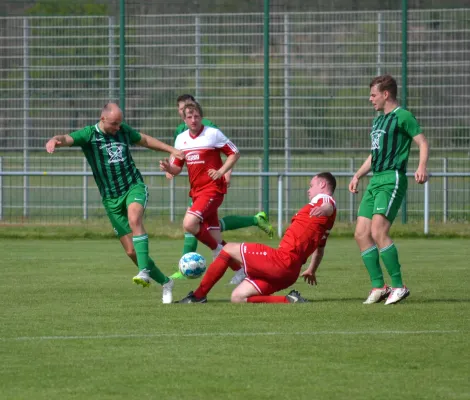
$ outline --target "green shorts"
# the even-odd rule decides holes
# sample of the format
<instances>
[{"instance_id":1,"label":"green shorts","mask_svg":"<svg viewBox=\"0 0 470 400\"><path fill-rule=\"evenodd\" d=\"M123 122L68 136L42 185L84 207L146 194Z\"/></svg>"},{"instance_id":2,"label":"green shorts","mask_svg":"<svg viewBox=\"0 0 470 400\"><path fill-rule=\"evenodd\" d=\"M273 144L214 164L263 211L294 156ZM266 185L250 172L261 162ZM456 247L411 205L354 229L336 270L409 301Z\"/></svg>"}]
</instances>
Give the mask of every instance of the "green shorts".
<instances>
[{"instance_id":1,"label":"green shorts","mask_svg":"<svg viewBox=\"0 0 470 400\"><path fill-rule=\"evenodd\" d=\"M375 173L372 177L360 204L358 212L358 216L364 217L371 219L374 214L383 214L392 224L396 217L401 205L408 186L408 181L406 175L397 171L383 171L385 172Z\"/></svg>"},{"instance_id":2,"label":"green shorts","mask_svg":"<svg viewBox=\"0 0 470 400\"><path fill-rule=\"evenodd\" d=\"M127 193L116 198L107 199L103 199L103 204L114 231L119 238L133 232L129 226L127 209L131 203L140 203L145 209L148 201L148 191L147 186L143 183L139 183L130 188Z\"/></svg>"}]
</instances>

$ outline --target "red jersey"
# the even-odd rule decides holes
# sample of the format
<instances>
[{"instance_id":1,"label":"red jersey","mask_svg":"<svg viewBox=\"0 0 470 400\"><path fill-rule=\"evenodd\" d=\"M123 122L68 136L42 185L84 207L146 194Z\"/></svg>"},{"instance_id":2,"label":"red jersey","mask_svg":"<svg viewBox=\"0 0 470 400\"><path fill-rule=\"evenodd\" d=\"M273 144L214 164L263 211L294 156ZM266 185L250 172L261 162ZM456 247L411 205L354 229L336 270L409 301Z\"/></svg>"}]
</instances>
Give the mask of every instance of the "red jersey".
<instances>
[{"instance_id":1,"label":"red jersey","mask_svg":"<svg viewBox=\"0 0 470 400\"><path fill-rule=\"evenodd\" d=\"M197 135L192 135L189 129L178 135L175 141L175 148L184 152L185 156L185 160L181 160L172 158L170 163L182 167L186 161L191 189L189 195L192 197L202 192L214 192L224 194L227 192L227 185L224 176L215 181L209 177L208 170L213 169L217 170L221 168L223 164L221 154L222 152L227 156L238 153L237 147L218 129L211 127L202 126L200 133Z\"/></svg>"},{"instance_id":2,"label":"red jersey","mask_svg":"<svg viewBox=\"0 0 470 400\"><path fill-rule=\"evenodd\" d=\"M297 261L302 265L306 262L309 256L319 247L324 247L326 243L329 234L334 224L336 216L336 205L334 200L331 196L324 194L319 194L312 199L310 203L306 205L298 211L292 219L291 224L286 231L279 245L280 251L288 252L290 257L296 262ZM333 214L328 217L310 217L310 211L314 208L319 207L325 203L331 203L334 208Z\"/></svg>"}]
</instances>

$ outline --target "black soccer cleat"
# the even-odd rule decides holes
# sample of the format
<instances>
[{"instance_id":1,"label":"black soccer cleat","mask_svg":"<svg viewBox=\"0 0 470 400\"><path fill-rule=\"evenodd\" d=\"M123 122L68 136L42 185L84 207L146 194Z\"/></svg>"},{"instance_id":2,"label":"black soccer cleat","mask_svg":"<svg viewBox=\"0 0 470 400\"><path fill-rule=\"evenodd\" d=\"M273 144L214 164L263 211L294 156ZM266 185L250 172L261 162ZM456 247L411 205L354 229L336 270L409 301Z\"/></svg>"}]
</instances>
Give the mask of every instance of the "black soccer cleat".
<instances>
[{"instance_id":1,"label":"black soccer cleat","mask_svg":"<svg viewBox=\"0 0 470 400\"><path fill-rule=\"evenodd\" d=\"M178 303L184 304L193 303L207 303L207 298L205 297L199 298L195 296L194 295L192 290L186 297L178 301L175 302Z\"/></svg>"},{"instance_id":2,"label":"black soccer cleat","mask_svg":"<svg viewBox=\"0 0 470 400\"><path fill-rule=\"evenodd\" d=\"M304 303L308 302L308 300L302 297L300 293L298 291L294 290L293 290L286 295L286 299L291 303Z\"/></svg>"}]
</instances>

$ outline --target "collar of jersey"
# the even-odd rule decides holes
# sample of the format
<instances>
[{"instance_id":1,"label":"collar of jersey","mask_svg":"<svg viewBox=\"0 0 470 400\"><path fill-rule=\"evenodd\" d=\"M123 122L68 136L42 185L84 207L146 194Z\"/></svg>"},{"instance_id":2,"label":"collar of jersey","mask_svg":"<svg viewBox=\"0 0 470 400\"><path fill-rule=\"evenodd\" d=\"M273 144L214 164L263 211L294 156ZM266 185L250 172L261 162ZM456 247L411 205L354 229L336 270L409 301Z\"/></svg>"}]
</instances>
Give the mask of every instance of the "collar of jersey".
<instances>
[{"instance_id":1,"label":"collar of jersey","mask_svg":"<svg viewBox=\"0 0 470 400\"><path fill-rule=\"evenodd\" d=\"M197 135L193 135L191 132L190 130L189 133L189 134L192 139L195 139L196 138L201 134L205 127L203 124L201 127L201 129L198 133Z\"/></svg>"}]
</instances>

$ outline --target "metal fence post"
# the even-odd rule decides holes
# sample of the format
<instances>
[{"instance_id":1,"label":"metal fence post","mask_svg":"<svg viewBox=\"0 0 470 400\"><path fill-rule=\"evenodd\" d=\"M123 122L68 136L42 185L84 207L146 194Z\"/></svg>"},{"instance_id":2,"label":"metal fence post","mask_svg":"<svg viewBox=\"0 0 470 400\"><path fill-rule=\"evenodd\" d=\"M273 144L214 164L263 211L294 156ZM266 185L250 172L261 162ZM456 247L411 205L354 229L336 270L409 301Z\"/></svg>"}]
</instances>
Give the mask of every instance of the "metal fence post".
<instances>
[{"instance_id":1,"label":"metal fence post","mask_svg":"<svg viewBox=\"0 0 470 400\"><path fill-rule=\"evenodd\" d=\"M176 177L172 177L174 178L170 180L170 222L174 222L175 220L175 199L176 197L175 192L176 190L175 185L175 181Z\"/></svg>"},{"instance_id":2,"label":"metal fence post","mask_svg":"<svg viewBox=\"0 0 470 400\"><path fill-rule=\"evenodd\" d=\"M447 222L448 212L448 196L447 191L448 183L448 179L446 175L444 175L443 178L443 222L445 223ZM447 158L443 158L443 173L446 174L447 172L448 166L448 162Z\"/></svg>"},{"instance_id":3,"label":"metal fence post","mask_svg":"<svg viewBox=\"0 0 470 400\"><path fill-rule=\"evenodd\" d=\"M0 220L3 220L3 175L0 175ZM0 157L0 172L4 171L3 170L2 165L2 157Z\"/></svg>"},{"instance_id":4,"label":"metal fence post","mask_svg":"<svg viewBox=\"0 0 470 400\"><path fill-rule=\"evenodd\" d=\"M280 238L282 237L283 229L283 222L282 224L283 218L283 211L282 213L283 207L283 203L282 199L283 195L283 175L279 173L278 178L278 237Z\"/></svg>"},{"instance_id":5,"label":"metal fence post","mask_svg":"<svg viewBox=\"0 0 470 400\"><path fill-rule=\"evenodd\" d=\"M429 231L429 181L426 181L424 185L424 234L428 235Z\"/></svg>"},{"instance_id":6,"label":"metal fence post","mask_svg":"<svg viewBox=\"0 0 470 400\"><path fill-rule=\"evenodd\" d=\"M290 145L290 104L289 99L290 93L289 78L290 74L289 67L290 60L289 19L288 14L285 14L284 19L284 117L285 131L284 135L285 155L285 172L289 172L291 163L290 160L291 156ZM286 204L285 209L285 220L287 223L288 219L290 200L289 188L290 186L290 177L286 176L285 195L285 200Z\"/></svg>"},{"instance_id":7,"label":"metal fence post","mask_svg":"<svg viewBox=\"0 0 470 400\"><path fill-rule=\"evenodd\" d=\"M24 171L28 171L29 167L29 156L28 141L30 121L29 120L30 97L29 88L29 22L27 18L23 18L23 23L23 96L23 167ZM29 213L28 207L29 201L29 176L23 176L23 216L27 217Z\"/></svg>"},{"instance_id":8,"label":"metal fence post","mask_svg":"<svg viewBox=\"0 0 470 400\"><path fill-rule=\"evenodd\" d=\"M197 100L199 100L200 90L200 78L201 58L201 46L200 23L200 17L195 15L195 96Z\"/></svg>"},{"instance_id":9,"label":"metal fence post","mask_svg":"<svg viewBox=\"0 0 470 400\"><path fill-rule=\"evenodd\" d=\"M84 173L83 180L83 219L86 220L88 219L88 178L86 174L87 170L87 161L84 157L83 162L83 169Z\"/></svg>"},{"instance_id":10,"label":"metal fence post","mask_svg":"<svg viewBox=\"0 0 470 400\"><path fill-rule=\"evenodd\" d=\"M108 22L108 68L109 68L108 72L108 76L109 82L108 81L109 95L109 101L114 100L114 80L115 76L114 65L115 52L114 45L114 17L110 15Z\"/></svg>"},{"instance_id":11,"label":"metal fence post","mask_svg":"<svg viewBox=\"0 0 470 400\"><path fill-rule=\"evenodd\" d=\"M263 176L260 174L258 181L259 181L258 186L258 209L263 211ZM260 173L262 173L263 171L263 162L261 158L259 158L258 161L258 168ZM264 210L267 214L269 210Z\"/></svg>"},{"instance_id":12,"label":"metal fence post","mask_svg":"<svg viewBox=\"0 0 470 400\"><path fill-rule=\"evenodd\" d=\"M354 196L355 196L353 193L349 192L349 199L350 217L350 223L353 223L354 221L354 200L355 200ZM352 158L350 158L350 170L353 175L354 175L354 159Z\"/></svg>"}]
</instances>

